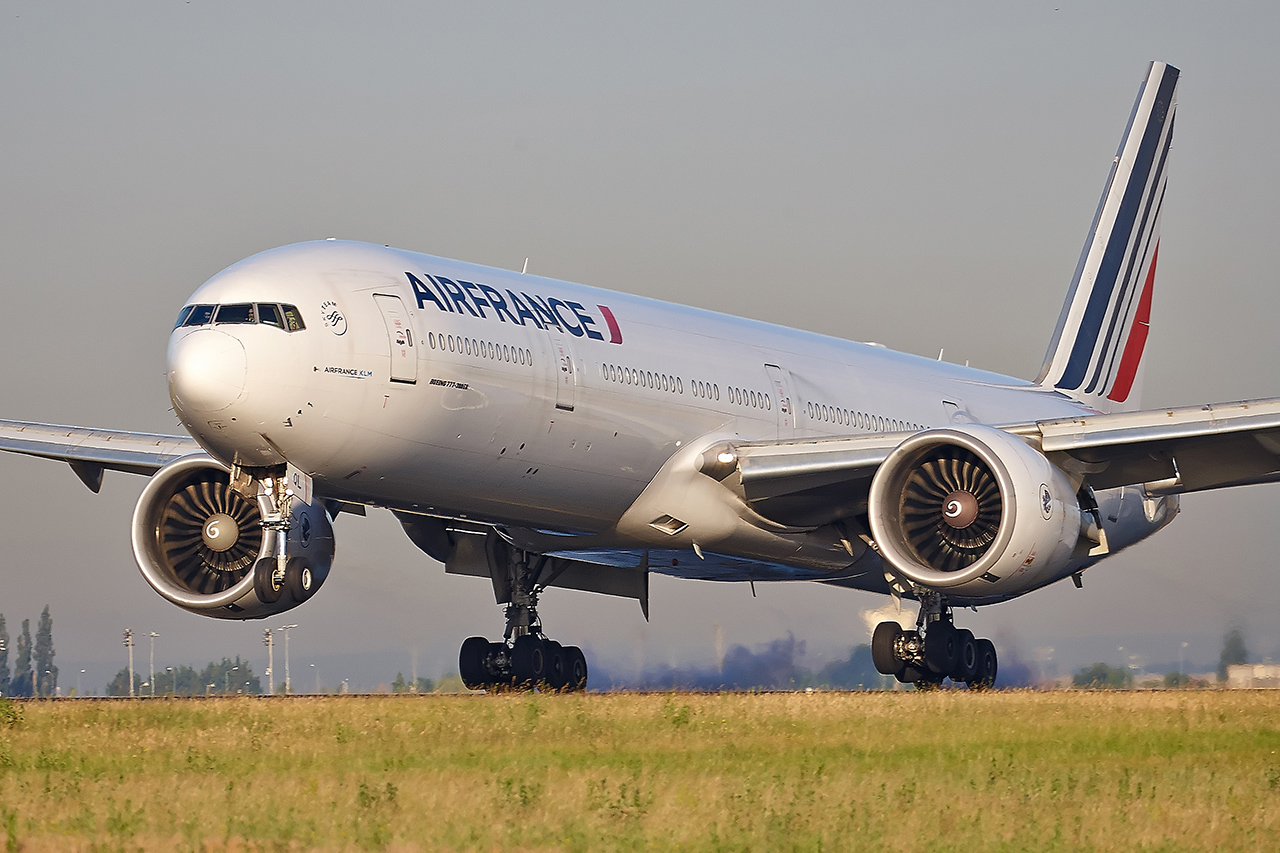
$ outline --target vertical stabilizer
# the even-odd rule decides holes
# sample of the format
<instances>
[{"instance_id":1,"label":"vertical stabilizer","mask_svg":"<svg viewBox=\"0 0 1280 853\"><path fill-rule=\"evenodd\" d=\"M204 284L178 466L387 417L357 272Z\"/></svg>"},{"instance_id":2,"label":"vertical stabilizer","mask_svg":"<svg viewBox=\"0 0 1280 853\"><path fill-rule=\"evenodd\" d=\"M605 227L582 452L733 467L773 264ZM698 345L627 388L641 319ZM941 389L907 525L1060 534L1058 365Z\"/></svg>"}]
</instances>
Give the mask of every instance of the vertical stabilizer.
<instances>
[{"instance_id":1,"label":"vertical stabilizer","mask_svg":"<svg viewBox=\"0 0 1280 853\"><path fill-rule=\"evenodd\" d=\"M1173 128L1179 70L1165 63L1153 62L1141 87L1079 261L1038 381L1102 411L1119 411L1137 408L1143 353L1148 332L1159 239L1159 228Z\"/></svg>"}]
</instances>

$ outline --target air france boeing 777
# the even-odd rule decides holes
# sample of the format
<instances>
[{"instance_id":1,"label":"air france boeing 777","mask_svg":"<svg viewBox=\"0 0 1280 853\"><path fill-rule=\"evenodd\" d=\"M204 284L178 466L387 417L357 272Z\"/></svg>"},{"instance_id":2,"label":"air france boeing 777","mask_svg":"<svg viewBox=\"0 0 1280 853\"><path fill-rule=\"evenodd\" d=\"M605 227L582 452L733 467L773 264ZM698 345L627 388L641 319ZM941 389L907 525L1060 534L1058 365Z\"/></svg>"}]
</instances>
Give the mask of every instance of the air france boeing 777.
<instances>
[{"instance_id":1,"label":"air france boeing 777","mask_svg":"<svg viewBox=\"0 0 1280 853\"><path fill-rule=\"evenodd\" d=\"M107 468L150 476L133 515L132 544L145 581L169 601L196 614L229 619L264 618L304 603L324 582L334 558L333 516L374 506L392 510L413 542L451 572L487 578L507 617L503 641L470 638L461 645L460 672L469 688L530 685L573 690L586 686L586 657L546 637L536 605L548 586L636 598L647 615L649 573L721 581L809 580L919 601L916 630L883 622L871 638L876 668L922 688L952 681L989 687L998 671L994 645L953 623L952 607L998 603L1070 577L1160 530L1175 517L1180 493L1280 480L1280 399L1156 411L1137 410L1179 71L1155 61L1141 85L1038 379L1031 382L722 314L365 243L329 240L280 247L237 262L199 287L181 310L168 342L168 383L173 406L190 438L0 421L0 449L63 460L96 492Z\"/></svg>"}]
</instances>

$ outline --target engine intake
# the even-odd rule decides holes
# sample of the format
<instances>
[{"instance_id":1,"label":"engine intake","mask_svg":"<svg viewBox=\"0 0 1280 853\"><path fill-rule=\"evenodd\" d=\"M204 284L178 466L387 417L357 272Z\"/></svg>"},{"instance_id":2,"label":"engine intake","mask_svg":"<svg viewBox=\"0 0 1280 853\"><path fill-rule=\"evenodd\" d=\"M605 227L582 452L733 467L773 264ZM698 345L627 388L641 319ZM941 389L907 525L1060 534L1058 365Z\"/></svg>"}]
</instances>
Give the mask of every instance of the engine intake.
<instances>
[{"instance_id":1,"label":"engine intake","mask_svg":"<svg viewBox=\"0 0 1280 853\"><path fill-rule=\"evenodd\" d=\"M133 516L132 534L134 555L145 579L161 596L191 612L217 618L240 619L264 618L291 609L313 594L327 576L335 552L330 518L317 501L313 507L294 501L285 547L287 557L296 572L309 571L310 584L295 587L290 595L261 595L255 591L254 565L262 558L275 559L278 533L262 528L261 519L275 508L269 495L262 493L250 501L230 487L230 469L208 455L194 455L172 462L154 475L140 497Z\"/></svg>"},{"instance_id":2,"label":"engine intake","mask_svg":"<svg viewBox=\"0 0 1280 853\"><path fill-rule=\"evenodd\" d=\"M1068 477L1044 456L1012 434L987 426L966 425L920 432L896 447L876 473L869 495L869 524L882 556L900 575L922 586L946 590L953 597L983 599L998 598L1055 580L1070 560L1080 534L1080 508Z\"/></svg>"}]
</instances>

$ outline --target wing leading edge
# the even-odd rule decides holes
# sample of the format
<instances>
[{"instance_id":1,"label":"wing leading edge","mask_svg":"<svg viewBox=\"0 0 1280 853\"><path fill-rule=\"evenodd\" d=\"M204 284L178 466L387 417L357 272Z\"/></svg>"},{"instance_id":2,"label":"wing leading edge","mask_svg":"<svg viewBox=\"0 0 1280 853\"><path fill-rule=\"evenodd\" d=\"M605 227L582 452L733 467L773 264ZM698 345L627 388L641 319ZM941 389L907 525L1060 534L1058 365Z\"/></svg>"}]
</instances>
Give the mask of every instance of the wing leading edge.
<instances>
[{"instance_id":1,"label":"wing leading edge","mask_svg":"<svg viewBox=\"0 0 1280 853\"><path fill-rule=\"evenodd\" d=\"M1143 484L1150 495L1169 495L1236 486L1280 481L1280 397L1211 405L1095 415L999 426L1041 450L1047 457L1079 482L1097 489ZM718 447L704 456L702 471L740 492L764 516L794 524L820 524L864 511L870 482L879 466L907 433L893 433L861 437L802 441L756 442Z\"/></svg>"},{"instance_id":2,"label":"wing leading edge","mask_svg":"<svg viewBox=\"0 0 1280 853\"><path fill-rule=\"evenodd\" d=\"M85 484L95 492L99 491L105 469L149 476L173 460L203 451L191 437L109 430L8 420L0 420L0 450L44 458L66 461Z\"/></svg>"}]
</instances>

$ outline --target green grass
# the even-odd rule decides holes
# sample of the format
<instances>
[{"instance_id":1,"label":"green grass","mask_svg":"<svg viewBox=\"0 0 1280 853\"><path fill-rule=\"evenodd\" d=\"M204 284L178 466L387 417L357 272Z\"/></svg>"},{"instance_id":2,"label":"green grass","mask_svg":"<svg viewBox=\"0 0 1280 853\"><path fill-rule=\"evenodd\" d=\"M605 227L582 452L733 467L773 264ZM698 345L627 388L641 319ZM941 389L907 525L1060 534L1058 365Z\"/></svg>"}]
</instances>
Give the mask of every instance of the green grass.
<instances>
[{"instance_id":1,"label":"green grass","mask_svg":"<svg viewBox=\"0 0 1280 853\"><path fill-rule=\"evenodd\" d=\"M0 716L0 838L21 850L649 850L1273 850L1280 846L1280 694L1202 691L1139 693L943 693L420 696L317 699L28 703Z\"/></svg>"}]
</instances>

